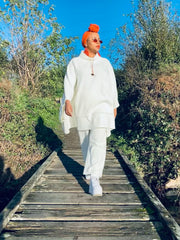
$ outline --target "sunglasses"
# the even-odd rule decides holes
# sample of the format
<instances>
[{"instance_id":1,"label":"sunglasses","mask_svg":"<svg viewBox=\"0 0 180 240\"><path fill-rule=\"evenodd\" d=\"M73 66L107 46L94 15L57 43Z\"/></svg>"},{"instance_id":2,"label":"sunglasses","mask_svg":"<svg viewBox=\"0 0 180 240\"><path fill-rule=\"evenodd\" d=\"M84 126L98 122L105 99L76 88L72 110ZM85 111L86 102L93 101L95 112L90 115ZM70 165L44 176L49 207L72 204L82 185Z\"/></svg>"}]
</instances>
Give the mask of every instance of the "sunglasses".
<instances>
[{"instance_id":1,"label":"sunglasses","mask_svg":"<svg viewBox=\"0 0 180 240\"><path fill-rule=\"evenodd\" d=\"M103 42L103 41L95 38L91 40L95 43L99 42L101 45Z\"/></svg>"}]
</instances>

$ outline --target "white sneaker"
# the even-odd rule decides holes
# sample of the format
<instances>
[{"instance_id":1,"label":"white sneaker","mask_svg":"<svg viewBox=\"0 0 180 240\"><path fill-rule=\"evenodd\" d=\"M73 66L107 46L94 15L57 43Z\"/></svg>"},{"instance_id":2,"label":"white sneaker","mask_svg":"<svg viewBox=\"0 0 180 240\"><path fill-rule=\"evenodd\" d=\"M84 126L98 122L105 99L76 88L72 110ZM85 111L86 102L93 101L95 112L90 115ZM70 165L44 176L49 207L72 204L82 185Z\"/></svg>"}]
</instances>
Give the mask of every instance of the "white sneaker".
<instances>
[{"instance_id":1,"label":"white sneaker","mask_svg":"<svg viewBox=\"0 0 180 240\"><path fill-rule=\"evenodd\" d=\"M87 175L85 176L86 180L90 180L91 179L91 175Z\"/></svg>"},{"instance_id":2,"label":"white sneaker","mask_svg":"<svg viewBox=\"0 0 180 240\"><path fill-rule=\"evenodd\" d=\"M102 187L100 186L99 179L95 177L91 177L90 182L89 189L89 193L94 196L102 196Z\"/></svg>"}]
</instances>

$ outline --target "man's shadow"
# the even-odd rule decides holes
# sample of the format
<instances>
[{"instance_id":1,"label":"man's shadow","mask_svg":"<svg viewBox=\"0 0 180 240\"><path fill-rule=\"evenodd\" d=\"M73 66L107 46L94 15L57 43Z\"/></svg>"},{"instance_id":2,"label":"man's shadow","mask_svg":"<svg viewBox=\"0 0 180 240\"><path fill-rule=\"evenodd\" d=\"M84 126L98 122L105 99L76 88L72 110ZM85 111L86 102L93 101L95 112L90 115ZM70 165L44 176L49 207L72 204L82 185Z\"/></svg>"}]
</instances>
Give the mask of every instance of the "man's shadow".
<instances>
[{"instance_id":1,"label":"man's shadow","mask_svg":"<svg viewBox=\"0 0 180 240\"><path fill-rule=\"evenodd\" d=\"M48 148L52 151L57 151L59 158L65 168L67 172L67 173L72 174L72 175L77 181L82 188L85 193L89 192L88 191L88 188L89 186L84 179L83 175L83 171L84 167L73 159L67 155L63 153L63 143L54 132L53 130L45 126L44 123L43 119L40 117L39 116L38 122L35 128L36 134L37 134L36 137L37 142L41 142L45 147L50 147Z\"/></svg>"},{"instance_id":2,"label":"man's shadow","mask_svg":"<svg viewBox=\"0 0 180 240\"><path fill-rule=\"evenodd\" d=\"M17 179L16 180L14 176L12 173L10 168L5 169L4 162L5 161L4 157L0 155L0 238L1 240L5 239L2 233L2 236L1 233L2 232L8 217L9 212L10 212L14 209L15 205L19 203L21 200L21 193L19 190L21 186L17 186L17 183L21 182L21 179L23 178ZM17 192L16 199L13 203L10 204L10 200L12 199ZM2 210L5 209L5 211Z\"/></svg>"},{"instance_id":3,"label":"man's shadow","mask_svg":"<svg viewBox=\"0 0 180 240\"><path fill-rule=\"evenodd\" d=\"M64 152L60 150L59 152L58 150L58 155L60 160L65 168L67 172L67 173L72 174L72 175L76 180L81 187L85 193L88 193L89 186L86 182L84 178L83 173L84 166L83 166L67 155L63 153Z\"/></svg>"},{"instance_id":4,"label":"man's shadow","mask_svg":"<svg viewBox=\"0 0 180 240\"><path fill-rule=\"evenodd\" d=\"M52 151L56 150L57 149L62 149L62 142L54 132L52 129L45 126L42 117L40 117L39 116L37 125L35 127L36 137L36 141L41 143L42 144L46 147L47 147Z\"/></svg>"}]
</instances>

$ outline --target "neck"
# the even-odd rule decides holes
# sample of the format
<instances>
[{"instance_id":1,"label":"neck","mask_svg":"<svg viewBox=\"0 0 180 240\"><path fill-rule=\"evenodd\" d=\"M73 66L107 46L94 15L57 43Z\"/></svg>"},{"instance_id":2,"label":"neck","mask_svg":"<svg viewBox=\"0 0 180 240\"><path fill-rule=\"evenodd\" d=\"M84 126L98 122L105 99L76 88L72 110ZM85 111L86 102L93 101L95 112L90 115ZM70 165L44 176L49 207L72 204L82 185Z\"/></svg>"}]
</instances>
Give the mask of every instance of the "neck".
<instances>
[{"instance_id":1,"label":"neck","mask_svg":"<svg viewBox=\"0 0 180 240\"><path fill-rule=\"evenodd\" d=\"M89 52L89 57L94 58L96 54L97 53Z\"/></svg>"},{"instance_id":2,"label":"neck","mask_svg":"<svg viewBox=\"0 0 180 240\"><path fill-rule=\"evenodd\" d=\"M95 57L96 53L89 50L90 49L85 48L84 52L88 57L93 58Z\"/></svg>"}]
</instances>

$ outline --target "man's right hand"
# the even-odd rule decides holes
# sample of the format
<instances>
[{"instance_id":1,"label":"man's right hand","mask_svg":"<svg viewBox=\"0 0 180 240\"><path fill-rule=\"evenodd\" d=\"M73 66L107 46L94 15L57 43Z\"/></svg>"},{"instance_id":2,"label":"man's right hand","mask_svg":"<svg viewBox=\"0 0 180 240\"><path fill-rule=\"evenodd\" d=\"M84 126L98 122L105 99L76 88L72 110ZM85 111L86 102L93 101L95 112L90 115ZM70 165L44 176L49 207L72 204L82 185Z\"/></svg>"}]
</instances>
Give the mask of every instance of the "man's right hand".
<instances>
[{"instance_id":1,"label":"man's right hand","mask_svg":"<svg viewBox=\"0 0 180 240\"><path fill-rule=\"evenodd\" d=\"M70 100L66 100L65 103L65 112L67 115L72 117L73 110L72 107Z\"/></svg>"}]
</instances>

